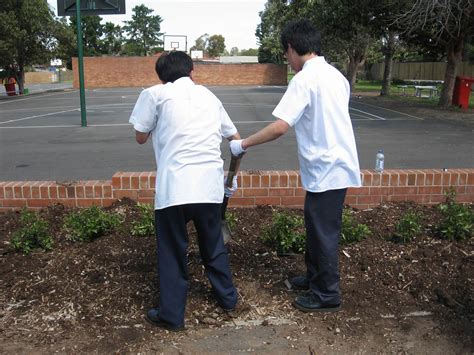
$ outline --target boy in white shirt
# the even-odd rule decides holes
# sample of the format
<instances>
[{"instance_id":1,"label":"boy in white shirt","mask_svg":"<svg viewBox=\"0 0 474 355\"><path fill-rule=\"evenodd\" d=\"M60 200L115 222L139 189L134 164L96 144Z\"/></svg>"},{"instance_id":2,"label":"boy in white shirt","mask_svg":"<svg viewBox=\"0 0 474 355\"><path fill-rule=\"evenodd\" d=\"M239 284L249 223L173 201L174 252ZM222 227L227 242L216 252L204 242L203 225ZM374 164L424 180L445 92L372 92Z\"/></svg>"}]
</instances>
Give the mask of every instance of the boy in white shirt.
<instances>
[{"instance_id":1,"label":"boy in white shirt","mask_svg":"<svg viewBox=\"0 0 474 355\"><path fill-rule=\"evenodd\" d=\"M273 112L277 120L248 138L231 142L231 154L238 156L242 154L250 147L276 139L285 133L291 127L295 127L302 185L306 191L304 210L307 237L305 254L306 274L290 279L293 288L309 291L294 300L293 305L304 312L332 312L340 309L340 279L338 267L338 244L340 236L343 206L347 188L361 186L360 172L354 135L348 109L350 94L349 83L339 71L327 63L321 55L321 45L320 34L308 20L289 23L282 32L281 41L288 61L293 70L297 73L290 82L286 92Z\"/></svg>"},{"instance_id":2,"label":"boy in white shirt","mask_svg":"<svg viewBox=\"0 0 474 355\"><path fill-rule=\"evenodd\" d=\"M220 147L222 137L229 139L239 139L240 135L219 100L205 87L196 84L192 81L193 69L192 59L183 52L176 51L161 56L157 61L155 69L163 85L156 85L141 92L129 121L134 125L137 143L144 144L151 135L157 166L155 208L155 219L157 238L157 252L160 296L159 306L148 311L146 319L153 324L171 330L180 330L184 328L184 317L188 286L187 255L188 236L186 230L186 223L192 220L197 230L199 247L204 266L218 303L225 311L234 310L237 300L237 293L232 281L227 251L224 245L221 229L221 205L225 192L228 197L235 190L224 189L224 175Z\"/></svg>"}]
</instances>

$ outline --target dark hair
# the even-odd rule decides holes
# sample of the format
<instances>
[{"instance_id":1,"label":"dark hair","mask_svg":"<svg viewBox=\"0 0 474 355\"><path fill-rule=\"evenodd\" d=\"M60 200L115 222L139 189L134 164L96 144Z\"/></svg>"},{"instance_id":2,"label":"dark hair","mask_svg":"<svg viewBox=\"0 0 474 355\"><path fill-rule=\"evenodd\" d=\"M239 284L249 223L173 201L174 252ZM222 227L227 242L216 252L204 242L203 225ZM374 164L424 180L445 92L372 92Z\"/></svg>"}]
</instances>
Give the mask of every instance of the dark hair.
<instances>
[{"instance_id":1,"label":"dark hair","mask_svg":"<svg viewBox=\"0 0 474 355\"><path fill-rule=\"evenodd\" d=\"M180 51L174 51L169 53L165 53L160 56L157 61L155 67L156 72L161 81L165 83L169 82L173 82L178 79L182 77L190 76L190 74L193 69L193 63L191 57L184 52Z\"/></svg>"},{"instance_id":2,"label":"dark hair","mask_svg":"<svg viewBox=\"0 0 474 355\"><path fill-rule=\"evenodd\" d=\"M281 36L281 42L285 52L287 52L289 45L296 51L298 55L303 55L311 53L316 53L317 55L321 55L321 36L319 32L312 24L309 20L302 20L298 21L294 21L287 24L283 29Z\"/></svg>"}]
</instances>

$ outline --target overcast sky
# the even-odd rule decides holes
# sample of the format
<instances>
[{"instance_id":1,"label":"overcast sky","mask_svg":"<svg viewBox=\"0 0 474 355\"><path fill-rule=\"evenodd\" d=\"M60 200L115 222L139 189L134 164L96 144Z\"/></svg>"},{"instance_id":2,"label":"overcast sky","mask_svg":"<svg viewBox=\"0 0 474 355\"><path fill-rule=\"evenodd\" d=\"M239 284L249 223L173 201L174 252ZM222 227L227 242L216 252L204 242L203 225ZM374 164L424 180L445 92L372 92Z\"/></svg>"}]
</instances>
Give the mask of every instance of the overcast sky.
<instances>
[{"instance_id":1,"label":"overcast sky","mask_svg":"<svg viewBox=\"0 0 474 355\"><path fill-rule=\"evenodd\" d=\"M103 16L103 23L110 21L123 26L122 20L131 20L132 8L137 5L143 4L154 10L154 15L159 15L163 20L161 24L161 31L168 35L187 35L188 49L194 45L196 38L205 33L210 35L219 34L224 35L226 47L229 51L233 46L241 49L258 48L255 33L256 27L260 22L259 12L263 10L266 0L208 0L204 1L192 0L126 0L126 14ZM57 0L47 0L57 16Z\"/></svg>"}]
</instances>

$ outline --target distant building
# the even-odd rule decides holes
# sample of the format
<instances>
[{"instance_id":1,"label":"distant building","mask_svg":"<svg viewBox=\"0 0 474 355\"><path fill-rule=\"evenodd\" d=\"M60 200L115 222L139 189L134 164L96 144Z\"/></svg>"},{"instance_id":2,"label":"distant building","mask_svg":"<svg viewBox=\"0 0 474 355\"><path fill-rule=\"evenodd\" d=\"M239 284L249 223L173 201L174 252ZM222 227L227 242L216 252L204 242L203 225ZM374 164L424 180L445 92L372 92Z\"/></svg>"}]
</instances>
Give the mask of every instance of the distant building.
<instances>
[{"instance_id":1,"label":"distant building","mask_svg":"<svg viewBox=\"0 0 474 355\"><path fill-rule=\"evenodd\" d=\"M258 56L221 56L219 62L222 64L231 64L250 63L258 63Z\"/></svg>"}]
</instances>

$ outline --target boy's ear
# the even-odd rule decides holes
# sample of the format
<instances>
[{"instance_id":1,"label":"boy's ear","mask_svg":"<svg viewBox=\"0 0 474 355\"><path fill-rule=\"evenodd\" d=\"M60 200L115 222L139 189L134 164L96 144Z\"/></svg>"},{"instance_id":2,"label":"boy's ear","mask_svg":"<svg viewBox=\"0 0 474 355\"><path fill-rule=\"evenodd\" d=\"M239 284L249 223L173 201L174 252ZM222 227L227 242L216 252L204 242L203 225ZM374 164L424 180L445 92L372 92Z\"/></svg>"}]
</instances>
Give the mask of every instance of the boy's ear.
<instances>
[{"instance_id":1,"label":"boy's ear","mask_svg":"<svg viewBox=\"0 0 474 355\"><path fill-rule=\"evenodd\" d=\"M194 73L194 69L193 71L192 69L189 75L190 79L194 81L193 77Z\"/></svg>"}]
</instances>

